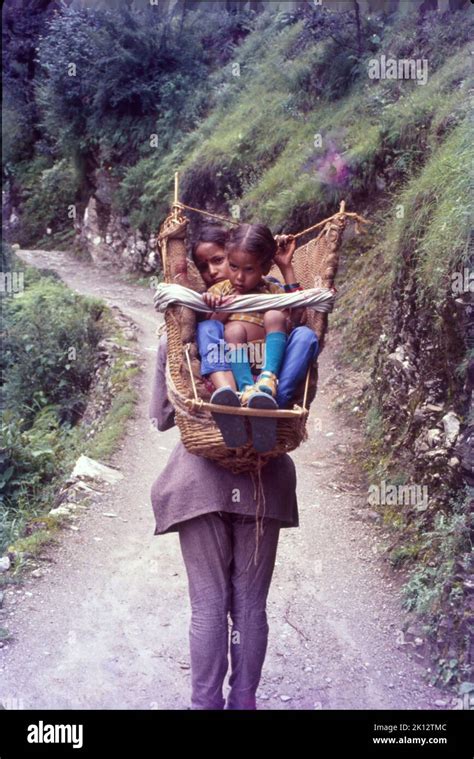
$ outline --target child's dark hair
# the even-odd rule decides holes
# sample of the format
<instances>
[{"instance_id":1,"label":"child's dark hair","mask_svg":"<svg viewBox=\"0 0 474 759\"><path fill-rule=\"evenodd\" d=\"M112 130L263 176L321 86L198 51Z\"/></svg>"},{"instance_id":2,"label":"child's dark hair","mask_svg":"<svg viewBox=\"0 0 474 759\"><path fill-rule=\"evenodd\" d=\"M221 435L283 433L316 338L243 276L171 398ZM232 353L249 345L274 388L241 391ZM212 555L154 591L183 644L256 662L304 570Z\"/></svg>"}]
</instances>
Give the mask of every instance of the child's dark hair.
<instances>
[{"instance_id":1,"label":"child's dark hair","mask_svg":"<svg viewBox=\"0 0 474 759\"><path fill-rule=\"evenodd\" d=\"M218 224L206 224L201 227L191 247L191 256L194 263L197 264L196 253L198 246L203 243L212 243L224 249L227 243L228 231L226 228Z\"/></svg>"},{"instance_id":2,"label":"child's dark hair","mask_svg":"<svg viewBox=\"0 0 474 759\"><path fill-rule=\"evenodd\" d=\"M277 244L270 229L265 224L242 224L237 227L233 227L228 234L228 238L226 248L228 252L238 248L256 257L259 262L262 266L268 265L273 259L277 250Z\"/></svg>"}]
</instances>

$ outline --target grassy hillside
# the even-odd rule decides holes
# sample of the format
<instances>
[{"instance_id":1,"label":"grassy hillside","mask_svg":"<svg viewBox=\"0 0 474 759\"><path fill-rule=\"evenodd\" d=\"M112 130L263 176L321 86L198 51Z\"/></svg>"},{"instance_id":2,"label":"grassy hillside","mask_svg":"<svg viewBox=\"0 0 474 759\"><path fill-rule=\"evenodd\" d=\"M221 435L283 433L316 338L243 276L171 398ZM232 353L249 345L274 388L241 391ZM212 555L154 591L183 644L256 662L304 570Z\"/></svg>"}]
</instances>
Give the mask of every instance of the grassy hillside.
<instances>
[{"instance_id":1,"label":"grassy hillside","mask_svg":"<svg viewBox=\"0 0 474 759\"><path fill-rule=\"evenodd\" d=\"M404 18L386 29L386 35L361 62L349 61L345 52L337 54L337 46L323 41L313 42L302 21L278 29L273 18L262 14L255 30L238 49L238 55L212 78L213 97L208 118L155 167L151 159L142 163L142 173L153 172L149 181L142 184L141 213L136 222L160 220L165 207L155 201L169 201L172 167L184 170L184 200L217 204L238 203L245 219L263 218L275 228L284 227L292 231L334 209L338 199L344 196L351 202L372 202L369 192L384 195L416 171L456 125L466 117L469 70L468 28L459 29L459 14L452 14L448 24L433 25L409 39ZM429 79L425 87L409 81L373 81L367 75L368 60L383 53L388 56L429 56ZM321 135L322 147L315 147L315 135ZM376 178L379 174L386 180L382 190ZM236 62L240 67L240 77L232 74ZM152 197L155 203L154 216L150 219ZM427 50L437 50L435 60ZM127 176L123 188L126 198Z\"/></svg>"}]
</instances>

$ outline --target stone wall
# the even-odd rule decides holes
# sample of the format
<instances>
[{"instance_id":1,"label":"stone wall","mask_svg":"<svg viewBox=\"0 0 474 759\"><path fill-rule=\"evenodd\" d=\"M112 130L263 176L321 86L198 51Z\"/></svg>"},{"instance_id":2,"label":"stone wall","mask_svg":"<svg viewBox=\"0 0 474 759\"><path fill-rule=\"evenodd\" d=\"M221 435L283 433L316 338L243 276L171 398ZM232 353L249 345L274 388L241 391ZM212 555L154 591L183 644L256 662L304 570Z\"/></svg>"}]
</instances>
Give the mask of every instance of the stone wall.
<instances>
[{"instance_id":1,"label":"stone wall","mask_svg":"<svg viewBox=\"0 0 474 759\"><path fill-rule=\"evenodd\" d=\"M86 252L97 266L129 272L153 272L156 268L156 237L145 239L140 231L131 227L129 217L114 212L112 202L113 193L117 183L104 169L98 169L92 178L95 189L94 193L90 198L84 211L77 220L75 225L76 231L75 247L77 252L82 254Z\"/></svg>"},{"instance_id":2,"label":"stone wall","mask_svg":"<svg viewBox=\"0 0 474 759\"><path fill-rule=\"evenodd\" d=\"M472 461L465 439L469 432L469 413L472 402L472 374L474 367L463 373L457 371L466 353L470 327L470 292L457 297L447 293L445 302L424 307L419 301L416 272L408 261L401 270L390 295L391 303L388 320L380 337L372 378L375 400L386 425L384 444L400 462L400 469L409 473L412 481L428 485L432 510L444 505L463 483L474 484L472 477Z\"/></svg>"}]
</instances>

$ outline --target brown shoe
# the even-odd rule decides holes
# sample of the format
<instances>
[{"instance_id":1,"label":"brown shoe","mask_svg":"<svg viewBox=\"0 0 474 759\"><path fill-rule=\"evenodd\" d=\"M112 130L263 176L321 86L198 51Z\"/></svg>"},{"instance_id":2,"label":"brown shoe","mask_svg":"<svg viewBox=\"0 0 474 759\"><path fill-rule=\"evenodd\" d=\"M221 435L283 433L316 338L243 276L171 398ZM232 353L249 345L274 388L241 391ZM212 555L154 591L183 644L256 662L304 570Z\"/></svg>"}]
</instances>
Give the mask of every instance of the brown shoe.
<instances>
[{"instance_id":1,"label":"brown shoe","mask_svg":"<svg viewBox=\"0 0 474 759\"><path fill-rule=\"evenodd\" d=\"M276 396L277 388L277 376L272 372L268 370L263 370L260 374L256 381L255 386L258 391L265 392L274 397Z\"/></svg>"},{"instance_id":2,"label":"brown shoe","mask_svg":"<svg viewBox=\"0 0 474 759\"><path fill-rule=\"evenodd\" d=\"M240 400L241 406L248 406L248 401L251 396L256 390L256 385L247 385L241 393L238 393Z\"/></svg>"}]
</instances>

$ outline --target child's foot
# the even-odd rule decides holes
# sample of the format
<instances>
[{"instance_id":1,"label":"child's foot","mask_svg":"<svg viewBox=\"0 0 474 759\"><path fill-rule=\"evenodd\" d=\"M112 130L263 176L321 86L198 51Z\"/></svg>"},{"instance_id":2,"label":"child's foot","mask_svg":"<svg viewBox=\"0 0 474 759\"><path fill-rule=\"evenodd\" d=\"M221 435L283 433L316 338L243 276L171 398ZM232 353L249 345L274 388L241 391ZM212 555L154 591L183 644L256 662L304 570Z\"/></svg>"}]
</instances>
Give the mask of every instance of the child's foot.
<instances>
[{"instance_id":1,"label":"child's foot","mask_svg":"<svg viewBox=\"0 0 474 759\"><path fill-rule=\"evenodd\" d=\"M245 420L242 416L216 412L212 414L214 420L219 428L225 442L228 447L233 448L244 446L248 440L248 435ZM216 389L211 397L210 402L216 404L236 407L240 407L240 401L236 392L229 386Z\"/></svg>"},{"instance_id":2,"label":"child's foot","mask_svg":"<svg viewBox=\"0 0 474 759\"><path fill-rule=\"evenodd\" d=\"M276 396L277 388L277 376L272 372L268 370L263 370L260 374L256 381L255 386L259 391L264 392L270 395L274 398Z\"/></svg>"},{"instance_id":3,"label":"child's foot","mask_svg":"<svg viewBox=\"0 0 474 759\"><path fill-rule=\"evenodd\" d=\"M249 417L252 432L253 446L256 451L262 453L271 450L275 447L277 440L277 417L261 417L253 415ZM253 391L247 403L249 408L266 410L270 409L274 410L278 408L277 404L274 398L266 392Z\"/></svg>"},{"instance_id":4,"label":"child's foot","mask_svg":"<svg viewBox=\"0 0 474 759\"><path fill-rule=\"evenodd\" d=\"M238 393L240 400L241 406L247 406L249 400L252 395L256 392L256 388L255 384L253 385L248 385L244 387L244 390Z\"/></svg>"}]
</instances>

